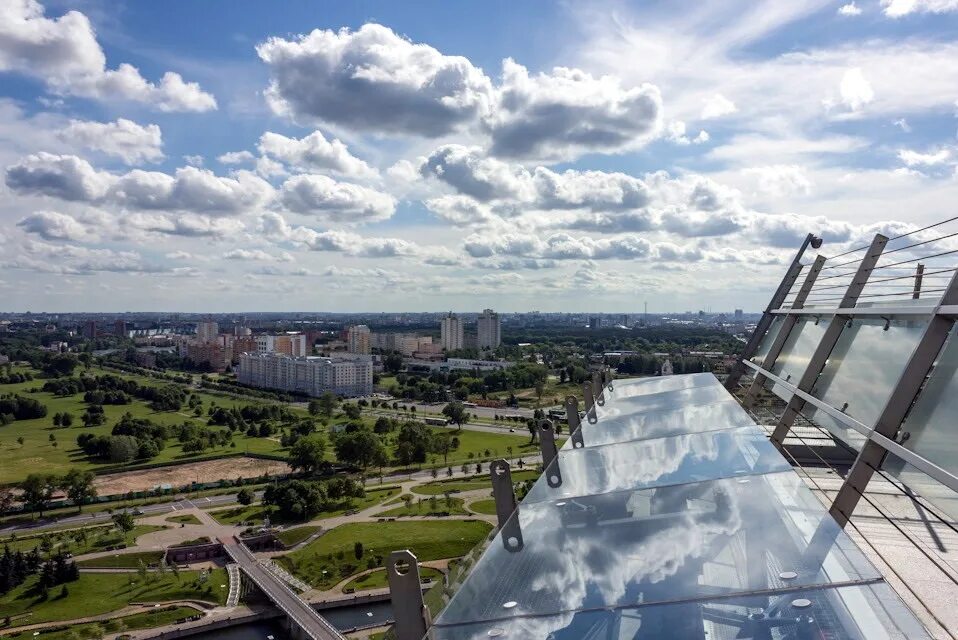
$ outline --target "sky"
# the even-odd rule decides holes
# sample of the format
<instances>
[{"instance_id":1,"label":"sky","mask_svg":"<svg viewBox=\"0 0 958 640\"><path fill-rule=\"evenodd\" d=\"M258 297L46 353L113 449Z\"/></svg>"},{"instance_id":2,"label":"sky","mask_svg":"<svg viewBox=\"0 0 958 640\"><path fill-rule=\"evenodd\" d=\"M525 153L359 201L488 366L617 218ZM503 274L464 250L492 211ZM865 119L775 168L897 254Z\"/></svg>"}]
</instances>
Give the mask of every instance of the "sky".
<instances>
[{"instance_id":1,"label":"sky","mask_svg":"<svg viewBox=\"0 0 958 640\"><path fill-rule=\"evenodd\" d=\"M615 2L350 2L217 0L148 2L3 0L0 4L0 311L413 311L464 310L606 312L761 309L807 232L822 236L825 256L955 215L958 182L958 0Z\"/></svg>"}]
</instances>

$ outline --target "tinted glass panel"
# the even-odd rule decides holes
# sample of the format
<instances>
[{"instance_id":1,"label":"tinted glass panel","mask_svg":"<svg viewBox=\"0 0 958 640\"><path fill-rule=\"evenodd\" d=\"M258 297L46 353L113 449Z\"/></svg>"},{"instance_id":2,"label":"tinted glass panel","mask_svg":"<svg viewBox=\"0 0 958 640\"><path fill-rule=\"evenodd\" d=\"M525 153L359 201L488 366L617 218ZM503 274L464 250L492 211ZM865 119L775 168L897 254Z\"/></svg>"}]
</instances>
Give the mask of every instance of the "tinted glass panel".
<instances>
[{"instance_id":1,"label":"tinted glass panel","mask_svg":"<svg viewBox=\"0 0 958 640\"><path fill-rule=\"evenodd\" d=\"M887 584L803 590L766 597L716 599L703 601L630 607L621 609L568 613L550 616L505 619L478 624L433 627L427 637L433 640L487 640L493 638L532 640L744 640L926 640L930 637Z\"/></svg>"},{"instance_id":2,"label":"tinted glass panel","mask_svg":"<svg viewBox=\"0 0 958 640\"><path fill-rule=\"evenodd\" d=\"M436 622L446 624L603 607L614 607L698 597L876 578L880 576L796 475L792 471L521 505L497 536ZM795 572L786 579L779 577L782 571Z\"/></svg>"},{"instance_id":3,"label":"tinted glass panel","mask_svg":"<svg viewBox=\"0 0 958 640\"><path fill-rule=\"evenodd\" d=\"M715 382L707 386L693 387L627 397L621 397L613 393L603 406L595 406L596 416L600 421L614 419L620 416L632 414L639 411L647 411L659 409L670 409L707 404L723 400L735 402L728 392L717 381L711 374L706 374Z\"/></svg>"},{"instance_id":4,"label":"tinted glass panel","mask_svg":"<svg viewBox=\"0 0 958 640\"><path fill-rule=\"evenodd\" d=\"M600 420L596 425L583 420L581 428L582 442L586 447L632 440L655 438L681 434L714 431L731 427L754 426L754 422L732 397L726 393L726 398L710 404L643 411L637 410L632 414ZM572 448L574 443L571 437L564 445L564 449Z\"/></svg>"},{"instance_id":5,"label":"tinted glass panel","mask_svg":"<svg viewBox=\"0 0 958 640\"><path fill-rule=\"evenodd\" d=\"M757 364L761 364L767 354L779 331L784 320L785 316L778 315L774 318L768 331L759 345L754 356L750 359Z\"/></svg>"},{"instance_id":6,"label":"tinted glass panel","mask_svg":"<svg viewBox=\"0 0 958 640\"><path fill-rule=\"evenodd\" d=\"M769 442L766 435L753 426L728 430L684 435L577 449L563 449L538 480L523 500L525 504L564 497L589 495L629 489L637 489L762 473L791 470L788 463Z\"/></svg>"},{"instance_id":7,"label":"tinted glass panel","mask_svg":"<svg viewBox=\"0 0 958 640\"><path fill-rule=\"evenodd\" d=\"M953 519L958 521L958 493L952 490L901 459L892 453L888 453L883 463L883 469L897 478L915 493L925 499ZM919 517L928 517L933 520L935 518L918 513Z\"/></svg>"},{"instance_id":8,"label":"tinted glass panel","mask_svg":"<svg viewBox=\"0 0 958 640\"><path fill-rule=\"evenodd\" d=\"M830 320L824 317L818 323L812 318L803 318L796 323L789 334L780 354L772 368L773 373L793 384L797 385L821 339L822 335ZM769 380L765 385L775 393L786 400L791 397L791 392Z\"/></svg>"},{"instance_id":9,"label":"tinted glass panel","mask_svg":"<svg viewBox=\"0 0 958 640\"><path fill-rule=\"evenodd\" d=\"M958 337L954 328L928 381L916 401L903 426L903 433L908 433L908 439L904 441L904 446L958 476L958 402Z\"/></svg>"},{"instance_id":10,"label":"tinted glass panel","mask_svg":"<svg viewBox=\"0 0 958 640\"><path fill-rule=\"evenodd\" d=\"M621 399L669 391L699 387L720 386L719 382L712 373L699 373L697 374L670 376L663 376L644 378L633 378L613 381L613 392L606 392L610 403Z\"/></svg>"},{"instance_id":11,"label":"tinted glass panel","mask_svg":"<svg viewBox=\"0 0 958 640\"><path fill-rule=\"evenodd\" d=\"M813 390L813 395L834 407L844 411L869 427L873 426L928 323L928 318L918 320L891 320L887 326L883 319L855 319L850 327L846 326ZM864 436L821 410L816 410L809 405L810 417L856 448L860 448L864 441Z\"/></svg>"}]
</instances>

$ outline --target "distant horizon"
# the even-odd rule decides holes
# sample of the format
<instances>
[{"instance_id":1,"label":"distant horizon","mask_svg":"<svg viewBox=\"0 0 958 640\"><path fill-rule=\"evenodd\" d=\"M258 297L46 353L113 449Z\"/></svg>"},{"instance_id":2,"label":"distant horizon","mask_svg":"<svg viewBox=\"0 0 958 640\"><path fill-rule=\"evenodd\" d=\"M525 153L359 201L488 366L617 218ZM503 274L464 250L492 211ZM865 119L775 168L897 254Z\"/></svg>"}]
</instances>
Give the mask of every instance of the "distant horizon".
<instances>
[{"instance_id":1,"label":"distant horizon","mask_svg":"<svg viewBox=\"0 0 958 640\"><path fill-rule=\"evenodd\" d=\"M458 315L480 314L482 311L448 309L439 311L397 311L393 310L381 311L164 311L160 310L148 311L37 311L30 310L18 311L0 311L0 317L7 315L23 315L28 313L36 315L84 315L171 314L197 316L210 315L263 315L267 314L290 315L302 314L309 315L337 315L412 314L434 315L451 312ZM497 314L533 314L531 313L574 315L623 315L638 316L645 315L645 311L544 311L540 310L504 311L493 309ZM699 309L679 311L648 311L648 315L698 314ZM735 308L722 311L701 310L707 315L734 314ZM743 314L761 314L762 310L752 311L742 309Z\"/></svg>"}]
</instances>

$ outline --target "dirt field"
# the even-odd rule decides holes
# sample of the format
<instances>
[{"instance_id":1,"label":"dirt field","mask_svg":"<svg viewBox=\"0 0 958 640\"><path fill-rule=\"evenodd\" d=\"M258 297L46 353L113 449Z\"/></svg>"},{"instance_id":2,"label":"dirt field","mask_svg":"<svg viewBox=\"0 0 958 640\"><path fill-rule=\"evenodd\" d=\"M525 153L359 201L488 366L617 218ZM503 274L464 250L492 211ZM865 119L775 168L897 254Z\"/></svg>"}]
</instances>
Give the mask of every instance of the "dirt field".
<instances>
[{"instance_id":1,"label":"dirt field","mask_svg":"<svg viewBox=\"0 0 958 640\"><path fill-rule=\"evenodd\" d=\"M276 475L290 472L289 466L284 463L275 461L242 457L206 461L189 464L99 476L94 483L100 495L122 494L127 492L148 490L160 485L170 485L175 488L194 482L212 482L223 479L249 478L262 476L263 474Z\"/></svg>"}]
</instances>

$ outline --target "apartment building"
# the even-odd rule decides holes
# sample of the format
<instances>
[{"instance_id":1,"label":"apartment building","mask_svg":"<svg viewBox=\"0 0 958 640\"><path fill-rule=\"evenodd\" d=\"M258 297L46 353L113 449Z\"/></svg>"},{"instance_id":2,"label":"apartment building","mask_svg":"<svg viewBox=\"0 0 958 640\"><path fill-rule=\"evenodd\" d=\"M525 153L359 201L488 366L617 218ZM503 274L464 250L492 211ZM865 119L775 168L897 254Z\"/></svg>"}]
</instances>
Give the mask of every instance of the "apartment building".
<instances>
[{"instance_id":1,"label":"apartment building","mask_svg":"<svg viewBox=\"0 0 958 640\"><path fill-rule=\"evenodd\" d=\"M347 334L347 349L349 353L364 354L369 354L371 351L370 328L366 325L356 325L348 327Z\"/></svg>"},{"instance_id":2,"label":"apartment building","mask_svg":"<svg viewBox=\"0 0 958 640\"><path fill-rule=\"evenodd\" d=\"M343 396L362 396L372 394L373 362L371 356L355 354L333 358L321 357L296 357L275 353L248 353L240 356L237 378L240 383L258 387L301 393L311 396L318 396L328 391Z\"/></svg>"},{"instance_id":3,"label":"apartment building","mask_svg":"<svg viewBox=\"0 0 958 640\"><path fill-rule=\"evenodd\" d=\"M481 350L498 348L501 343L501 325L499 315L490 309L486 309L477 317L477 347Z\"/></svg>"},{"instance_id":4,"label":"apartment building","mask_svg":"<svg viewBox=\"0 0 958 640\"><path fill-rule=\"evenodd\" d=\"M464 348L464 328L462 320L457 316L451 312L441 319L440 329L441 331L441 342L442 348L448 351L458 350Z\"/></svg>"}]
</instances>

